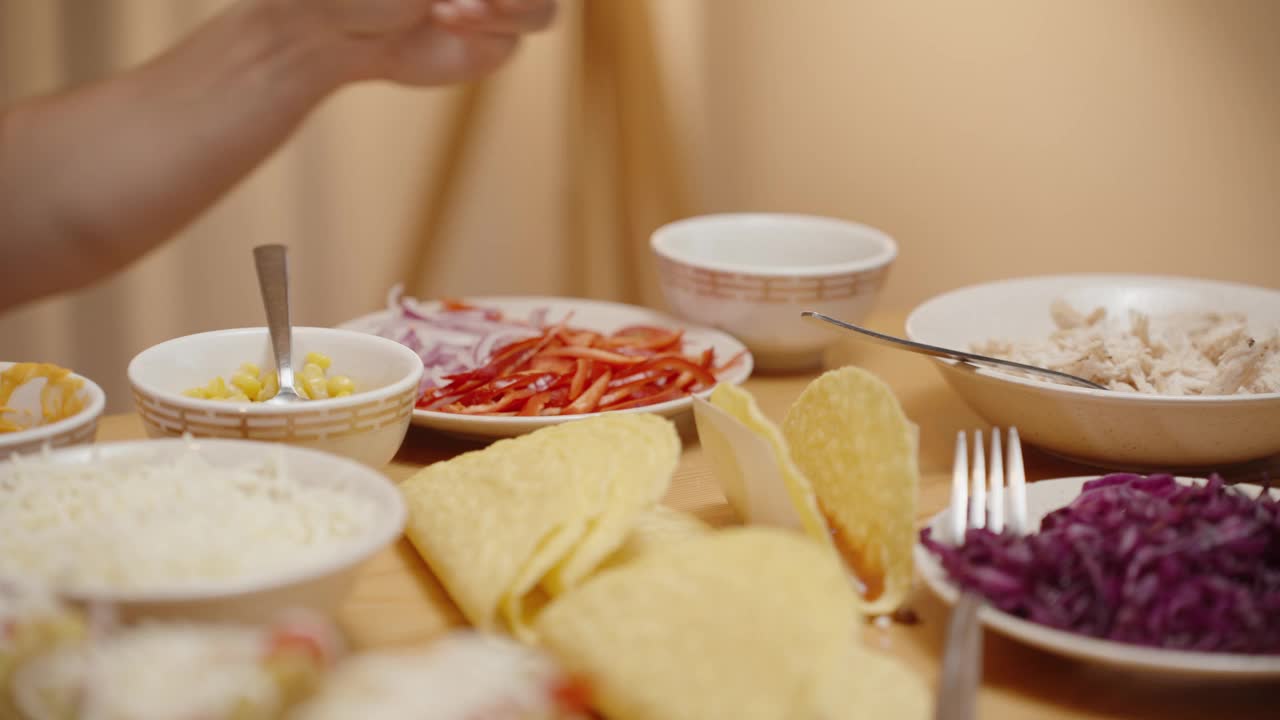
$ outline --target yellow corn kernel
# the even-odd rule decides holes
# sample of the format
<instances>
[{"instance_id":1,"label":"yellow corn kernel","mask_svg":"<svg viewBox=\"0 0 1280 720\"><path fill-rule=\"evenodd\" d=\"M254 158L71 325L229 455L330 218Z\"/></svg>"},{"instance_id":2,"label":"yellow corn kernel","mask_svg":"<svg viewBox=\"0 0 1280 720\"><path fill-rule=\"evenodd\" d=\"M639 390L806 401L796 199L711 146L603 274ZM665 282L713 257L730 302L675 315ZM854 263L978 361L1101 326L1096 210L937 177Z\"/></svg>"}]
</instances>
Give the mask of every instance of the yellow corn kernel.
<instances>
[{"instance_id":1,"label":"yellow corn kernel","mask_svg":"<svg viewBox=\"0 0 1280 720\"><path fill-rule=\"evenodd\" d=\"M304 365L300 375L303 379L310 379L323 378L325 374L325 370L318 365L313 363L308 363Z\"/></svg>"},{"instance_id":2,"label":"yellow corn kernel","mask_svg":"<svg viewBox=\"0 0 1280 720\"><path fill-rule=\"evenodd\" d=\"M264 376L262 382L262 388L258 395L258 401L264 401L273 397L278 393L278 377L273 373Z\"/></svg>"},{"instance_id":3,"label":"yellow corn kernel","mask_svg":"<svg viewBox=\"0 0 1280 720\"><path fill-rule=\"evenodd\" d=\"M323 371L327 371L331 365L331 359L326 355L316 352L308 352L305 358L305 364L313 364L319 366Z\"/></svg>"},{"instance_id":4,"label":"yellow corn kernel","mask_svg":"<svg viewBox=\"0 0 1280 720\"><path fill-rule=\"evenodd\" d=\"M332 396L335 397L346 397L351 395L353 391L347 391L343 390Z\"/></svg>"},{"instance_id":5,"label":"yellow corn kernel","mask_svg":"<svg viewBox=\"0 0 1280 720\"><path fill-rule=\"evenodd\" d=\"M254 377L259 379L263 371L255 364L247 361L240 366L239 371Z\"/></svg>"},{"instance_id":6,"label":"yellow corn kernel","mask_svg":"<svg viewBox=\"0 0 1280 720\"><path fill-rule=\"evenodd\" d=\"M324 376L316 378L305 378L302 384L308 398L313 400L326 398L328 394Z\"/></svg>"},{"instance_id":7,"label":"yellow corn kernel","mask_svg":"<svg viewBox=\"0 0 1280 720\"><path fill-rule=\"evenodd\" d=\"M208 398L203 388L192 388L187 390L183 391L182 395L193 398L202 399Z\"/></svg>"},{"instance_id":8,"label":"yellow corn kernel","mask_svg":"<svg viewBox=\"0 0 1280 720\"><path fill-rule=\"evenodd\" d=\"M354 383L348 376L334 376L327 379L327 392L329 396L336 397L344 394L349 395L354 391Z\"/></svg>"},{"instance_id":9,"label":"yellow corn kernel","mask_svg":"<svg viewBox=\"0 0 1280 720\"><path fill-rule=\"evenodd\" d=\"M207 385L205 389L208 398L213 399L223 399L229 396L229 392L225 382L221 376L218 376Z\"/></svg>"},{"instance_id":10,"label":"yellow corn kernel","mask_svg":"<svg viewBox=\"0 0 1280 720\"><path fill-rule=\"evenodd\" d=\"M263 385L256 375L252 375L244 372L238 372L231 377L231 384L247 397L256 397L261 390Z\"/></svg>"}]
</instances>

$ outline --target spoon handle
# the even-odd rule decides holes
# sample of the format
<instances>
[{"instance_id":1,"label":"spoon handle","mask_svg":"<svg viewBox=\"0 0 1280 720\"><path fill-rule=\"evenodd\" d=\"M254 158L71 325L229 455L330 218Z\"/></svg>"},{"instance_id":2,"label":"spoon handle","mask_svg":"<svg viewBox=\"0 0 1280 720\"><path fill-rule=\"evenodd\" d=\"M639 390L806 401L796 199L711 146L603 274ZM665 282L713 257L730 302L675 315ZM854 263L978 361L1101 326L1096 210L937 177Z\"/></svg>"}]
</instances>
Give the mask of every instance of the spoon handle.
<instances>
[{"instance_id":1,"label":"spoon handle","mask_svg":"<svg viewBox=\"0 0 1280 720\"><path fill-rule=\"evenodd\" d=\"M801 316L809 321L826 323L859 333L874 342L901 350L907 350L929 356L954 360L973 365L993 367L997 369L1013 369L1092 389L1107 390L1104 386L1082 378L1062 372L1002 359L934 346L884 334L812 311L803 311Z\"/></svg>"},{"instance_id":2,"label":"spoon handle","mask_svg":"<svg viewBox=\"0 0 1280 720\"><path fill-rule=\"evenodd\" d=\"M253 253L274 356L277 368L279 386L281 390L294 388L294 380L291 353L291 322L288 289L288 275L287 248L280 244L255 246Z\"/></svg>"}]
</instances>

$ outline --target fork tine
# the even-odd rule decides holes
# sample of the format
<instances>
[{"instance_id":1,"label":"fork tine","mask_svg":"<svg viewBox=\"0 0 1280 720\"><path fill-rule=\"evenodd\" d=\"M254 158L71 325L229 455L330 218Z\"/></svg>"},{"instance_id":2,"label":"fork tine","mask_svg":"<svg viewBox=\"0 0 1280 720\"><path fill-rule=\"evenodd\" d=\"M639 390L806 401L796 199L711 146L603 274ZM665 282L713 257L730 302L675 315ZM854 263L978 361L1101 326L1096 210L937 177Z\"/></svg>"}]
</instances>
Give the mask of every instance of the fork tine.
<instances>
[{"instance_id":1,"label":"fork tine","mask_svg":"<svg viewBox=\"0 0 1280 720\"><path fill-rule=\"evenodd\" d=\"M969 524L971 528L984 528L986 524L986 485L987 481L983 442L983 434L981 430L975 430L974 435L973 458L971 476L971 483L972 487L970 501Z\"/></svg>"},{"instance_id":2,"label":"fork tine","mask_svg":"<svg viewBox=\"0 0 1280 720\"><path fill-rule=\"evenodd\" d=\"M963 543L967 519L966 512L968 505L968 466L966 442L966 435L964 431L958 431L953 466L953 476L949 519L952 542L958 545Z\"/></svg>"},{"instance_id":3,"label":"fork tine","mask_svg":"<svg viewBox=\"0 0 1280 720\"><path fill-rule=\"evenodd\" d=\"M989 478L990 508L988 518L988 525L991 532L999 534L1004 530L1005 520L1004 477L1000 435L999 428L993 428L991 432L991 445Z\"/></svg>"},{"instance_id":4,"label":"fork tine","mask_svg":"<svg viewBox=\"0 0 1280 720\"><path fill-rule=\"evenodd\" d=\"M1008 433L1007 464L1007 470L1010 499L1010 524L1014 532L1019 535L1025 535L1029 530L1028 525L1025 489L1025 472L1019 435L1016 427L1010 427Z\"/></svg>"}]
</instances>

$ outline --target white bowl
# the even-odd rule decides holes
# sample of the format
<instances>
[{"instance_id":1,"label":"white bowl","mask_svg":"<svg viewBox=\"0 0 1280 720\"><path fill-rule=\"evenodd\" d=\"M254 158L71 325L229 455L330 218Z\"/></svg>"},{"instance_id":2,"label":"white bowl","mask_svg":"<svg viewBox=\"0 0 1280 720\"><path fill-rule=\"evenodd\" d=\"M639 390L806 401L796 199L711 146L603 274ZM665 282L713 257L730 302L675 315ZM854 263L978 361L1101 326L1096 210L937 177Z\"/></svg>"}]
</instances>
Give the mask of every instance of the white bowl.
<instances>
[{"instance_id":1,"label":"white bowl","mask_svg":"<svg viewBox=\"0 0 1280 720\"><path fill-rule=\"evenodd\" d=\"M946 381L987 421L1000 426L1017 426L1024 440L1053 453L1104 467L1137 469L1218 467L1267 457L1280 452L1280 393L1220 396L1166 396L1098 390L1062 385L989 369L977 369L947 361L937 362ZM917 307L907 319L906 334L911 340L963 350L971 349L971 344L995 338L1032 339L1047 337L1055 328L1048 309L1055 299L1064 299L1083 312L1103 306L1110 316L1123 316L1131 309L1157 316L1183 312L1224 311L1245 313L1253 332L1260 333L1280 327L1280 291L1222 282L1176 277L1109 274L1082 274L1015 279L963 288L938 296Z\"/></svg>"},{"instance_id":2,"label":"white bowl","mask_svg":"<svg viewBox=\"0 0 1280 720\"><path fill-rule=\"evenodd\" d=\"M843 220L801 215L756 213L710 215L684 219L659 228L651 237L651 248L657 259L659 279L666 298L674 312L698 323L722 329L736 336L751 350L758 368L769 370L807 370L821 365L825 348L840 340L840 335L801 321L800 312L810 309L853 322L861 322L872 308L898 250L893 238L875 228Z\"/></svg>"},{"instance_id":3,"label":"white bowl","mask_svg":"<svg viewBox=\"0 0 1280 720\"><path fill-rule=\"evenodd\" d=\"M330 373L348 376L356 383L356 392L346 397L306 401L285 407L190 398L182 394L186 389L205 385L218 375L226 379L242 364L250 361L264 368L274 366L266 328L250 328L215 331L186 336L160 343L135 356L127 369L136 405L149 437L176 437L188 433L198 437L236 438L286 443L331 452L378 468L392 460L408 429L423 369L419 356L399 343L364 333L326 328L294 327L295 372L299 370L307 353L315 350L332 358Z\"/></svg>"},{"instance_id":4,"label":"white bowl","mask_svg":"<svg viewBox=\"0 0 1280 720\"><path fill-rule=\"evenodd\" d=\"M0 433L0 460L8 459L13 453L30 454L39 452L46 446L52 449L94 442L99 420L105 408L105 393L95 382L73 372L72 376L84 382L78 394L86 407L75 415L47 425L42 425L11 433ZM19 388L10 399L10 407L39 413L39 388L43 388L43 381L32 381L31 389ZM0 362L0 373L16 363Z\"/></svg>"},{"instance_id":5,"label":"white bowl","mask_svg":"<svg viewBox=\"0 0 1280 720\"><path fill-rule=\"evenodd\" d=\"M305 483L334 489L370 500L375 507L375 519L366 533L336 554L312 558L266 580L220 580L180 589L69 594L68 598L79 603L94 601L111 603L123 619L164 618L209 621L265 622L285 611L301 607L333 618L352 584L362 562L397 540L403 530L408 513L399 490L386 476L362 464L319 451L276 444L238 440L190 440L171 439L107 443L52 452L46 461L80 465L94 460L140 454L162 460L193 450L213 466L232 465L283 455L283 463ZM12 470L9 464L0 462L0 480ZM225 532L236 532L233 524Z\"/></svg>"}]
</instances>

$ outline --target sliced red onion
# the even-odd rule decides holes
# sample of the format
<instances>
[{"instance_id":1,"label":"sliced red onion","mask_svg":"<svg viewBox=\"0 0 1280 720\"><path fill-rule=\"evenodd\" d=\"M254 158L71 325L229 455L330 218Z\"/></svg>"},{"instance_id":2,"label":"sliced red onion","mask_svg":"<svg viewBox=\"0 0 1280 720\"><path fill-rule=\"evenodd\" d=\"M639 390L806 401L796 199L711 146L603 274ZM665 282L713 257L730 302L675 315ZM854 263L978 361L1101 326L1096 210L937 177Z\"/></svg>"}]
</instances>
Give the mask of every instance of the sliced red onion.
<instances>
[{"instance_id":1,"label":"sliced red onion","mask_svg":"<svg viewBox=\"0 0 1280 720\"><path fill-rule=\"evenodd\" d=\"M419 355L426 371L419 388L420 394L447 383L446 377L471 371L488 363L496 351L507 344L540 334L545 325L549 309L544 307L532 310L527 320L509 319L492 319L492 313L483 308L454 310L424 310L418 300L404 295L402 285L397 284L390 289L387 296L387 305L391 318L379 328L377 334L401 343Z\"/></svg>"}]
</instances>

